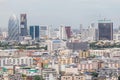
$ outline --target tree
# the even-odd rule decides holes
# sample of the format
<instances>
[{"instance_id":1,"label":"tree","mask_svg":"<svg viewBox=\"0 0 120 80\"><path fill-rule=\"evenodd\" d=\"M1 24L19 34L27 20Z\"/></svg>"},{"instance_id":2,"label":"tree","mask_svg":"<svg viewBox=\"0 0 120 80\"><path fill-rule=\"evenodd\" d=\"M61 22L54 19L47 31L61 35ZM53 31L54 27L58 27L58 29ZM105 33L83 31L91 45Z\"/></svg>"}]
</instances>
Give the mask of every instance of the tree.
<instances>
[{"instance_id":1,"label":"tree","mask_svg":"<svg viewBox=\"0 0 120 80\"><path fill-rule=\"evenodd\" d=\"M34 80L44 80L42 76L36 75L35 77L34 75Z\"/></svg>"},{"instance_id":2,"label":"tree","mask_svg":"<svg viewBox=\"0 0 120 80\"><path fill-rule=\"evenodd\" d=\"M119 75L118 80L120 80L120 76Z\"/></svg>"},{"instance_id":3,"label":"tree","mask_svg":"<svg viewBox=\"0 0 120 80\"><path fill-rule=\"evenodd\" d=\"M98 77L98 73L94 72L92 72L92 76L94 77Z\"/></svg>"},{"instance_id":4,"label":"tree","mask_svg":"<svg viewBox=\"0 0 120 80\"><path fill-rule=\"evenodd\" d=\"M44 49L47 50L48 46L47 48L47 44Z\"/></svg>"},{"instance_id":5,"label":"tree","mask_svg":"<svg viewBox=\"0 0 120 80\"><path fill-rule=\"evenodd\" d=\"M26 77L26 75L24 74L22 74L22 77Z\"/></svg>"}]
</instances>

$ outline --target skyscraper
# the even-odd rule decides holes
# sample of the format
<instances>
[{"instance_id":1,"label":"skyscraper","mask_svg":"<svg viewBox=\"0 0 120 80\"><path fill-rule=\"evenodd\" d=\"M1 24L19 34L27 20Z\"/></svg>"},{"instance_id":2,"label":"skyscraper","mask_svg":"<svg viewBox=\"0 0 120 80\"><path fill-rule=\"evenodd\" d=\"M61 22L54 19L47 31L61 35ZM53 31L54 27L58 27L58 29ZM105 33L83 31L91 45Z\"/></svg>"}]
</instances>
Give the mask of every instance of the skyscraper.
<instances>
[{"instance_id":1,"label":"skyscraper","mask_svg":"<svg viewBox=\"0 0 120 80\"><path fill-rule=\"evenodd\" d=\"M8 40L19 40L19 22L16 16L14 15L12 15L9 20L8 25Z\"/></svg>"},{"instance_id":2,"label":"skyscraper","mask_svg":"<svg viewBox=\"0 0 120 80\"><path fill-rule=\"evenodd\" d=\"M40 26L40 37L41 39L45 39L49 38L49 30L48 26Z\"/></svg>"},{"instance_id":3,"label":"skyscraper","mask_svg":"<svg viewBox=\"0 0 120 80\"><path fill-rule=\"evenodd\" d=\"M68 40L71 36L71 27L70 26L66 26L65 29Z\"/></svg>"},{"instance_id":4,"label":"skyscraper","mask_svg":"<svg viewBox=\"0 0 120 80\"><path fill-rule=\"evenodd\" d=\"M99 40L113 40L113 22L112 22L109 20L99 20L98 26L99 34Z\"/></svg>"},{"instance_id":5,"label":"skyscraper","mask_svg":"<svg viewBox=\"0 0 120 80\"><path fill-rule=\"evenodd\" d=\"M39 40L40 38L40 27L38 26L30 26L30 30L29 28L30 32L30 36L31 36L33 40Z\"/></svg>"},{"instance_id":6,"label":"skyscraper","mask_svg":"<svg viewBox=\"0 0 120 80\"><path fill-rule=\"evenodd\" d=\"M21 36L25 36L28 35L27 28L27 15L25 14L21 14L20 17L20 34Z\"/></svg>"},{"instance_id":7,"label":"skyscraper","mask_svg":"<svg viewBox=\"0 0 120 80\"><path fill-rule=\"evenodd\" d=\"M65 26L60 26L59 29L59 39L67 40L67 36L65 28Z\"/></svg>"}]
</instances>

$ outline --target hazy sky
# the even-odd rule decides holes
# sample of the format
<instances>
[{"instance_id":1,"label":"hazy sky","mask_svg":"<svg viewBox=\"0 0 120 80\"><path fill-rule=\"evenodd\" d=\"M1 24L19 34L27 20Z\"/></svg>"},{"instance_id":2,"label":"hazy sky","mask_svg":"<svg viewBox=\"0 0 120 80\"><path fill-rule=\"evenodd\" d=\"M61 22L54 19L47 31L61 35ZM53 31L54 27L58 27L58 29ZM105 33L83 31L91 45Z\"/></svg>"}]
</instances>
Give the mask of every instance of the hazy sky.
<instances>
[{"instance_id":1,"label":"hazy sky","mask_svg":"<svg viewBox=\"0 0 120 80\"><path fill-rule=\"evenodd\" d=\"M28 21L28 26L31 25L53 25L53 27L57 27L60 25L69 25L73 27L79 28L79 25L82 24L83 24L84 27L86 27L92 23L97 23L97 20L104 18L110 19L114 22L114 26L117 27L120 25L120 0L0 0L0 27L6 27L7 29L9 17L13 14L16 14L19 19L20 12L21 13L27 13Z\"/></svg>"}]
</instances>

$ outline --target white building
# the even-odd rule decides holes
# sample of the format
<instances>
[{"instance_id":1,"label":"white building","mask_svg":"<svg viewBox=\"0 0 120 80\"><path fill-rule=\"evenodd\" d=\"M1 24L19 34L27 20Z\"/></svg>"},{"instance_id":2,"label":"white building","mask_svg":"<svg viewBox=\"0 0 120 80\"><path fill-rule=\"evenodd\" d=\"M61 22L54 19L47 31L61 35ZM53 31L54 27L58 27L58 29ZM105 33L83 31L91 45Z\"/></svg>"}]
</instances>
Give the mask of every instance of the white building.
<instances>
[{"instance_id":1,"label":"white building","mask_svg":"<svg viewBox=\"0 0 120 80\"><path fill-rule=\"evenodd\" d=\"M40 26L40 39L46 39L50 38L50 27L48 26Z\"/></svg>"},{"instance_id":2,"label":"white building","mask_svg":"<svg viewBox=\"0 0 120 80\"><path fill-rule=\"evenodd\" d=\"M59 37L59 32L60 34L59 29L54 29L56 30L52 30L51 34L51 38L54 39L58 39Z\"/></svg>"},{"instance_id":3,"label":"white building","mask_svg":"<svg viewBox=\"0 0 120 80\"><path fill-rule=\"evenodd\" d=\"M60 26L59 29L59 39L67 40L67 35L66 34L65 27L64 26Z\"/></svg>"},{"instance_id":4,"label":"white building","mask_svg":"<svg viewBox=\"0 0 120 80\"><path fill-rule=\"evenodd\" d=\"M105 49L103 50L89 50L91 57L92 55L99 56L104 56L108 54L109 52L110 54L110 50L109 49Z\"/></svg>"},{"instance_id":5,"label":"white building","mask_svg":"<svg viewBox=\"0 0 120 80\"><path fill-rule=\"evenodd\" d=\"M8 32L4 32L6 31L2 32L2 34L3 38L7 38L8 36Z\"/></svg>"},{"instance_id":6,"label":"white building","mask_svg":"<svg viewBox=\"0 0 120 80\"><path fill-rule=\"evenodd\" d=\"M48 47L48 51L52 51L57 50L63 48L67 47L66 46L66 42L65 42L61 40L47 40L46 42Z\"/></svg>"},{"instance_id":7,"label":"white building","mask_svg":"<svg viewBox=\"0 0 120 80\"><path fill-rule=\"evenodd\" d=\"M120 39L120 33L114 33L113 35L113 39L114 41L118 41L119 43Z\"/></svg>"},{"instance_id":8,"label":"white building","mask_svg":"<svg viewBox=\"0 0 120 80\"><path fill-rule=\"evenodd\" d=\"M42 71L42 75L44 80L57 80L57 74L55 69L47 68L49 69L43 69Z\"/></svg>"},{"instance_id":9,"label":"white building","mask_svg":"<svg viewBox=\"0 0 120 80\"><path fill-rule=\"evenodd\" d=\"M31 57L23 57L15 58L9 57L11 58L7 57L9 58L0 58L0 67L3 67L17 65L26 65L30 66L33 65L33 58Z\"/></svg>"},{"instance_id":10,"label":"white building","mask_svg":"<svg viewBox=\"0 0 120 80\"><path fill-rule=\"evenodd\" d=\"M92 24L87 28L89 29L82 29L81 32L81 40L86 41L95 41L96 39L96 29Z\"/></svg>"},{"instance_id":11,"label":"white building","mask_svg":"<svg viewBox=\"0 0 120 80\"><path fill-rule=\"evenodd\" d=\"M104 57L102 56L106 57L115 58L119 58L120 56L120 48L113 48L111 49L96 50L89 50L91 57L92 55L99 56Z\"/></svg>"}]
</instances>

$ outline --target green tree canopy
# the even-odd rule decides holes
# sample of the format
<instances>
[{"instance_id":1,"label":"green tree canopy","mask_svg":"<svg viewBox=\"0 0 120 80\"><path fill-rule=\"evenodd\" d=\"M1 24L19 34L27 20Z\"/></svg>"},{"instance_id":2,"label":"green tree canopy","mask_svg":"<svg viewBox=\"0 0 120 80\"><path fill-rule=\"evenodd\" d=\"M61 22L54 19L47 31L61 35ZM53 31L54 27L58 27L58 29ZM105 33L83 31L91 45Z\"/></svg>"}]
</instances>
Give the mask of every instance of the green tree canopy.
<instances>
[{"instance_id":1,"label":"green tree canopy","mask_svg":"<svg viewBox=\"0 0 120 80\"><path fill-rule=\"evenodd\" d=\"M38 75L36 75L35 77L34 75L34 80L44 80L42 76Z\"/></svg>"}]
</instances>

